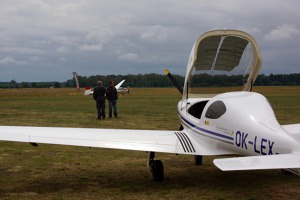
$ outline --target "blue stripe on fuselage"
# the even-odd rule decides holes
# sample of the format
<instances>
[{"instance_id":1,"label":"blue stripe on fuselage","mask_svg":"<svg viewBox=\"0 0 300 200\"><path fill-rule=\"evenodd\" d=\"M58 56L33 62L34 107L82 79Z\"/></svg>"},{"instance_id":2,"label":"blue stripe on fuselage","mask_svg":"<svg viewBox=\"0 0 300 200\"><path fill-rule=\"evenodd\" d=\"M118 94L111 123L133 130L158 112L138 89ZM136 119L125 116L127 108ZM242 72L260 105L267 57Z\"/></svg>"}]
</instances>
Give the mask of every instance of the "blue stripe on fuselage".
<instances>
[{"instance_id":1,"label":"blue stripe on fuselage","mask_svg":"<svg viewBox=\"0 0 300 200\"><path fill-rule=\"evenodd\" d=\"M197 126L190 122L182 116L180 114L180 116L182 119L184 121L189 125L192 127L204 132L209 134L223 138L228 140L233 141L233 137L228 136L224 135L211 131L207 130Z\"/></svg>"}]
</instances>

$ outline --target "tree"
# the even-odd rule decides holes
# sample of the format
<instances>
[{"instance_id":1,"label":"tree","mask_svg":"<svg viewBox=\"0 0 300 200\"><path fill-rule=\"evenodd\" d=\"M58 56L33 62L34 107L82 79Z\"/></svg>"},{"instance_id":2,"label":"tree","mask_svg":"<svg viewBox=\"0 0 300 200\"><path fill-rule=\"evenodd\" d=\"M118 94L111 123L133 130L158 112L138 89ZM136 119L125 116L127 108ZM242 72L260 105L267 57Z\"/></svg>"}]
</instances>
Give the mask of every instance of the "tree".
<instances>
[{"instance_id":1,"label":"tree","mask_svg":"<svg viewBox=\"0 0 300 200\"><path fill-rule=\"evenodd\" d=\"M17 88L17 83L14 79L10 81L11 87L13 88Z\"/></svg>"},{"instance_id":2,"label":"tree","mask_svg":"<svg viewBox=\"0 0 300 200\"><path fill-rule=\"evenodd\" d=\"M61 84L59 82L55 82L54 85L55 88L61 88Z\"/></svg>"},{"instance_id":3,"label":"tree","mask_svg":"<svg viewBox=\"0 0 300 200\"><path fill-rule=\"evenodd\" d=\"M37 83L35 82L34 81L31 85L32 88L37 88Z\"/></svg>"},{"instance_id":4,"label":"tree","mask_svg":"<svg viewBox=\"0 0 300 200\"><path fill-rule=\"evenodd\" d=\"M29 88L29 86L28 82L22 82L22 88Z\"/></svg>"}]
</instances>

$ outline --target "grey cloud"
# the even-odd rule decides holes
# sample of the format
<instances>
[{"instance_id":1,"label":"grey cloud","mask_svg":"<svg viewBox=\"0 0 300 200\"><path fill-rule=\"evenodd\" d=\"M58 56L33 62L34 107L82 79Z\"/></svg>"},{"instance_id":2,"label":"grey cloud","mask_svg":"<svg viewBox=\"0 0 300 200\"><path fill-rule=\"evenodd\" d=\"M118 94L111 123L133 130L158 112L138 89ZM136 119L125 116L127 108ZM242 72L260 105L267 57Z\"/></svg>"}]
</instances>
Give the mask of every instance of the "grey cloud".
<instances>
[{"instance_id":1,"label":"grey cloud","mask_svg":"<svg viewBox=\"0 0 300 200\"><path fill-rule=\"evenodd\" d=\"M13 77L18 81L66 80L71 78L71 71L78 71L86 75L124 73L162 73L164 67L169 66L172 72L184 75L186 63L193 44L202 33L214 29L239 29L250 33L258 42L262 52L263 61L262 72L271 74L277 65L276 70L280 71L282 65L287 65L281 73L299 72L300 59L296 52L300 50L299 30L300 26L298 9L300 2L296 0L281 1L281 0L250 1L230 0L226 1L210 0L201 1L193 0L188 1L170 0L139 1L135 0L123 1L119 0L113 1L80 0L72 2L58 1L32 0L22 1L13 0L0 2L0 66L2 70L0 74L0 81L10 81ZM20 64L25 72L20 74ZM59 75L55 70L60 71ZM49 72L45 73L49 68Z\"/></svg>"},{"instance_id":2,"label":"grey cloud","mask_svg":"<svg viewBox=\"0 0 300 200\"><path fill-rule=\"evenodd\" d=\"M291 39L292 37L292 35L299 36L300 36L300 31L295 25L291 24L284 24L279 26L278 25L275 29L271 30L268 34L267 33L264 37L265 40L269 40L273 41L282 40Z\"/></svg>"},{"instance_id":3,"label":"grey cloud","mask_svg":"<svg viewBox=\"0 0 300 200\"><path fill-rule=\"evenodd\" d=\"M127 53L123 55L122 55L118 58L119 60L128 61L137 61L138 57L138 55L134 53Z\"/></svg>"},{"instance_id":4,"label":"grey cloud","mask_svg":"<svg viewBox=\"0 0 300 200\"><path fill-rule=\"evenodd\" d=\"M95 52L99 51L102 51L103 48L101 44L83 44L83 45L78 47L79 50L84 51L92 51L90 52L97 51Z\"/></svg>"},{"instance_id":5,"label":"grey cloud","mask_svg":"<svg viewBox=\"0 0 300 200\"><path fill-rule=\"evenodd\" d=\"M69 52L69 48L65 47L60 47L56 49L56 52L61 53L65 53Z\"/></svg>"},{"instance_id":6,"label":"grey cloud","mask_svg":"<svg viewBox=\"0 0 300 200\"><path fill-rule=\"evenodd\" d=\"M8 57L3 57L5 58L0 59L0 64L9 64L14 63L17 61L12 58Z\"/></svg>"},{"instance_id":7,"label":"grey cloud","mask_svg":"<svg viewBox=\"0 0 300 200\"><path fill-rule=\"evenodd\" d=\"M140 39L144 40L159 41L166 40L168 36L168 34L164 28L160 25L156 25L151 27L150 26L149 30L146 31L141 34Z\"/></svg>"}]
</instances>

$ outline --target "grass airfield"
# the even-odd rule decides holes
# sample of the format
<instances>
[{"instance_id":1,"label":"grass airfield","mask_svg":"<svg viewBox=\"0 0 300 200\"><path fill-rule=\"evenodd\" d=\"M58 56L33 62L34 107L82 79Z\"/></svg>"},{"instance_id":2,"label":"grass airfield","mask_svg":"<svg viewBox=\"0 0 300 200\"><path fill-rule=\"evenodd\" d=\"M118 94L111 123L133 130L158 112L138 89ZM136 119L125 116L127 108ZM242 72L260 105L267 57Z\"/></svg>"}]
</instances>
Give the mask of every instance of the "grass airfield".
<instances>
[{"instance_id":1,"label":"grass airfield","mask_svg":"<svg viewBox=\"0 0 300 200\"><path fill-rule=\"evenodd\" d=\"M0 142L0 199L272 199L299 199L300 191L300 177L285 175L278 170L238 171L232 172L222 172L213 165L212 161L215 157L204 157L202 166L194 166L193 157L189 156L158 153L157 158L163 160L165 171L165 182L158 183L150 180L150 174L146 166L146 152L52 145L41 144L36 148L26 143ZM119 119L96 120L96 110L95 103L91 96L84 96L73 89L0 89L0 125L68 127L105 128L175 130L180 126L176 109L177 103L180 99L180 93L174 88L131 88L131 95L121 95L118 101ZM253 91L261 93L268 98L274 110L278 120L282 124L300 123L300 87L254 87ZM204 93L209 90L217 93L222 92L224 88L203 88ZM108 105L106 112L108 116Z\"/></svg>"}]
</instances>

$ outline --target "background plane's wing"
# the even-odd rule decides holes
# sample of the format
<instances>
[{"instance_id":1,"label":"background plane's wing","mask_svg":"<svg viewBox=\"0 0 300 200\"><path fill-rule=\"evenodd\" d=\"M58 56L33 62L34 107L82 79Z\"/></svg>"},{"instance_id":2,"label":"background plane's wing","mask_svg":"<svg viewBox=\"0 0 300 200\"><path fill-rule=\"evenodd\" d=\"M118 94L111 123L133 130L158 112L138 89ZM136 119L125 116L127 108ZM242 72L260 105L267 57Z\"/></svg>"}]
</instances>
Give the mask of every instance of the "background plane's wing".
<instances>
[{"instance_id":1,"label":"background plane's wing","mask_svg":"<svg viewBox=\"0 0 300 200\"><path fill-rule=\"evenodd\" d=\"M116 90L117 88L118 90L125 81L125 79L123 80L115 86Z\"/></svg>"},{"instance_id":2,"label":"background plane's wing","mask_svg":"<svg viewBox=\"0 0 300 200\"><path fill-rule=\"evenodd\" d=\"M211 144L204 143L200 146L194 144L196 143L190 135L184 131L167 131L145 130L106 129L82 128L65 128L43 127L5 126L0 126L0 140L21 142L42 143L68 145L81 146L120 149L147 151L184 154L199 155L211 155L226 154L230 152L211 147Z\"/></svg>"},{"instance_id":3,"label":"background plane's wing","mask_svg":"<svg viewBox=\"0 0 300 200\"><path fill-rule=\"evenodd\" d=\"M300 155L288 154L283 154L279 155L257 156L240 157L230 158L216 159L213 161L215 165L216 166L223 171L245 170L271 169L279 169L296 168L300 168Z\"/></svg>"}]
</instances>

